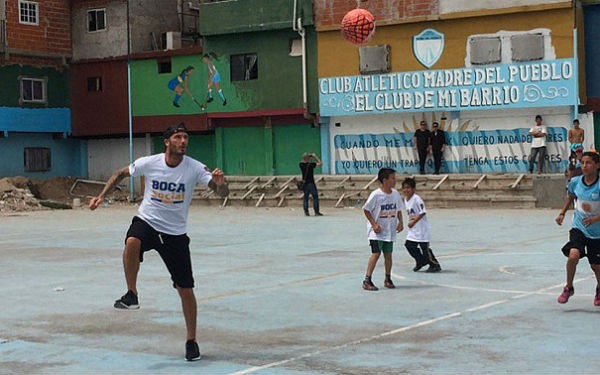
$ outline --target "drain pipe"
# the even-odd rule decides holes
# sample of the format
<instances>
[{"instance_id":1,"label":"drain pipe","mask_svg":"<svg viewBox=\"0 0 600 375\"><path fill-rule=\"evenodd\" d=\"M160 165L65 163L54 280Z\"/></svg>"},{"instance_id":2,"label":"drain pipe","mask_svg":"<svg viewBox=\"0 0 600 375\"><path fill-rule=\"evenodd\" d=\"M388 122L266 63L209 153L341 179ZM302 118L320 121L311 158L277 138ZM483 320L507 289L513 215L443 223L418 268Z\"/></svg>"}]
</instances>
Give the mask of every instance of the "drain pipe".
<instances>
[{"instance_id":1,"label":"drain pipe","mask_svg":"<svg viewBox=\"0 0 600 375\"><path fill-rule=\"evenodd\" d=\"M317 124L316 118L313 114L309 113L307 99L307 81L306 46L306 32L302 25L302 18L298 17L297 19L297 0L294 0L293 19L292 25L294 30L301 36L302 56L302 79L303 101L303 117L308 120L311 120L316 127Z\"/></svg>"}]
</instances>

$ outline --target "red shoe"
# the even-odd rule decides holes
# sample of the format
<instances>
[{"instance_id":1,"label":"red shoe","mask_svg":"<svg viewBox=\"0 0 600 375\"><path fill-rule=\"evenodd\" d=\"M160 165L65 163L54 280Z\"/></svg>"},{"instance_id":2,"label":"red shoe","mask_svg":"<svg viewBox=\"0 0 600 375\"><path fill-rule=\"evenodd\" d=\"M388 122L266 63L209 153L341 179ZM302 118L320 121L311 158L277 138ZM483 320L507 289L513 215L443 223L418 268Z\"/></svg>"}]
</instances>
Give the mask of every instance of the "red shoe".
<instances>
[{"instance_id":1,"label":"red shoe","mask_svg":"<svg viewBox=\"0 0 600 375\"><path fill-rule=\"evenodd\" d=\"M563 291L558 298L557 301L562 304L567 303L570 297L574 295L574 288L571 288L565 287ZM598 292L596 295L597 299L598 297ZM600 298L598 301L600 306ZM595 302L596 304L596 300L595 298Z\"/></svg>"},{"instance_id":2,"label":"red shoe","mask_svg":"<svg viewBox=\"0 0 600 375\"><path fill-rule=\"evenodd\" d=\"M362 288L365 290L372 291L376 291L379 289L370 281L364 280L362 286Z\"/></svg>"},{"instance_id":3,"label":"red shoe","mask_svg":"<svg viewBox=\"0 0 600 375\"><path fill-rule=\"evenodd\" d=\"M596 292L594 300L594 305L596 306L600 306L600 288L597 287L596 290Z\"/></svg>"}]
</instances>

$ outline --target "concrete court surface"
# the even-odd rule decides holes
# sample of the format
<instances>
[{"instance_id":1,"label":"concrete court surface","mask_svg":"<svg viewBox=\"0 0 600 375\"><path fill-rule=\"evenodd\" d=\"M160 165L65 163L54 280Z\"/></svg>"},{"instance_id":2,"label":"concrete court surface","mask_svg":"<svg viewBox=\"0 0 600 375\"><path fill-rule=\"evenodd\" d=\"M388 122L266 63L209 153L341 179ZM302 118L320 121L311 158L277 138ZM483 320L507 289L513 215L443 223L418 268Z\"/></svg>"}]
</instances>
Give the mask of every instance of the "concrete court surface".
<instances>
[{"instance_id":1,"label":"concrete court surface","mask_svg":"<svg viewBox=\"0 0 600 375\"><path fill-rule=\"evenodd\" d=\"M558 210L430 210L433 231L432 246L443 267L442 274L413 273L413 262L403 247L404 231L395 246L393 275L398 288L369 293L360 289L369 253L365 236L365 223L360 209L327 209L324 217L305 217L300 209L191 207L189 226L199 308L198 339L203 357L199 362L183 361L185 333L179 298L156 251L147 255L139 276L140 311L115 310L111 304L125 292L120 256L124 235L136 207L104 207L94 212L84 209L0 215L0 374L86 374L90 373L179 374L553 374L600 374L599 339L600 307L593 307L594 278L586 260L580 263L574 297L564 306L555 301L564 283L564 259L559 250L567 238L569 223L559 228L553 221ZM374 284L383 287L383 257L374 274Z\"/></svg>"}]
</instances>

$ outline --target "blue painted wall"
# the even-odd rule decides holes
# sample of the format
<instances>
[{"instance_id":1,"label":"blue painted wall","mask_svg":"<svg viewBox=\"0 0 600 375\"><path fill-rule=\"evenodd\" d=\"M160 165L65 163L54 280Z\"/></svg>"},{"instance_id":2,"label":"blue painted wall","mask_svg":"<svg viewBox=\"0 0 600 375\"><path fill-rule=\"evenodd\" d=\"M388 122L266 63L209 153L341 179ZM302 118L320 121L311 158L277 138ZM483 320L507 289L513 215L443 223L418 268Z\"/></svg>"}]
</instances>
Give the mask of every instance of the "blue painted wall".
<instances>
[{"instance_id":1,"label":"blue painted wall","mask_svg":"<svg viewBox=\"0 0 600 375\"><path fill-rule=\"evenodd\" d=\"M0 107L0 131L5 132L11 131L28 132L46 132L65 133L67 134L71 132L71 116L69 108L50 108L38 109L11 107Z\"/></svg>"},{"instance_id":2,"label":"blue painted wall","mask_svg":"<svg viewBox=\"0 0 600 375\"><path fill-rule=\"evenodd\" d=\"M65 139L54 139L52 134L13 133L9 133L7 138L0 138L0 177L22 176L33 178L45 179L57 176L70 176L87 177L87 144L85 140ZM24 147L43 147L51 149L51 170L46 172L25 172L24 167Z\"/></svg>"}]
</instances>

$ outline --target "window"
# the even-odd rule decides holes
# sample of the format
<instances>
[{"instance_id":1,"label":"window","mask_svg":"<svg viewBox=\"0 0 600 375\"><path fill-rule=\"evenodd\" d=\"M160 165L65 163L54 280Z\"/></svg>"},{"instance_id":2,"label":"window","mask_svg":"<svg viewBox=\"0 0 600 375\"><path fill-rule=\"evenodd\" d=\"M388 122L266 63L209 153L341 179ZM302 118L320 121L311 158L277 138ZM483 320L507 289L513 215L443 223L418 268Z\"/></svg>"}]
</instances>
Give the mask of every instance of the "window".
<instances>
[{"instance_id":1,"label":"window","mask_svg":"<svg viewBox=\"0 0 600 375\"><path fill-rule=\"evenodd\" d=\"M105 9L96 9L88 11L88 32L92 32L104 30L106 29Z\"/></svg>"},{"instance_id":2,"label":"window","mask_svg":"<svg viewBox=\"0 0 600 375\"><path fill-rule=\"evenodd\" d=\"M552 60L557 58L555 50L552 44L551 30L544 28L536 28L536 29L517 31L499 31L494 34L489 34L469 35L467 44L465 64L468 67L474 65L483 65L501 63L508 64L516 62L523 62L541 60Z\"/></svg>"},{"instance_id":3,"label":"window","mask_svg":"<svg viewBox=\"0 0 600 375\"><path fill-rule=\"evenodd\" d=\"M38 25L38 2L25 1L19 0L19 22L22 24Z\"/></svg>"},{"instance_id":4,"label":"window","mask_svg":"<svg viewBox=\"0 0 600 375\"><path fill-rule=\"evenodd\" d=\"M391 66L389 57L391 53L391 47L388 45L383 45L379 46L365 46L359 47L359 70L361 74L385 73L391 71Z\"/></svg>"},{"instance_id":5,"label":"window","mask_svg":"<svg viewBox=\"0 0 600 375\"><path fill-rule=\"evenodd\" d=\"M44 148L37 147L33 148L24 148L24 166L25 172L38 172L49 171L51 168L51 150L48 148Z\"/></svg>"},{"instance_id":6,"label":"window","mask_svg":"<svg viewBox=\"0 0 600 375\"><path fill-rule=\"evenodd\" d=\"M253 80L258 79L258 69L257 54L241 54L239 55L233 55L230 57L231 75L231 81L242 81Z\"/></svg>"},{"instance_id":7,"label":"window","mask_svg":"<svg viewBox=\"0 0 600 375\"><path fill-rule=\"evenodd\" d=\"M159 74L171 73L172 71L171 61L169 60L167 61L157 61L158 71Z\"/></svg>"},{"instance_id":8,"label":"window","mask_svg":"<svg viewBox=\"0 0 600 375\"><path fill-rule=\"evenodd\" d=\"M87 80L87 86L88 92L98 92L102 91L102 78L100 77L88 77Z\"/></svg>"},{"instance_id":9,"label":"window","mask_svg":"<svg viewBox=\"0 0 600 375\"><path fill-rule=\"evenodd\" d=\"M32 78L21 78L21 102L38 102L38 103L46 101L46 82L44 79Z\"/></svg>"},{"instance_id":10,"label":"window","mask_svg":"<svg viewBox=\"0 0 600 375\"><path fill-rule=\"evenodd\" d=\"M501 54L502 50L501 47L502 43L500 37L477 37L469 39L469 43L471 54L471 64L476 65L492 64L501 62L502 58Z\"/></svg>"},{"instance_id":11,"label":"window","mask_svg":"<svg viewBox=\"0 0 600 375\"><path fill-rule=\"evenodd\" d=\"M511 36L511 43L512 61L518 62L540 60L544 59L544 38L542 34L522 34L518 35Z\"/></svg>"}]
</instances>

